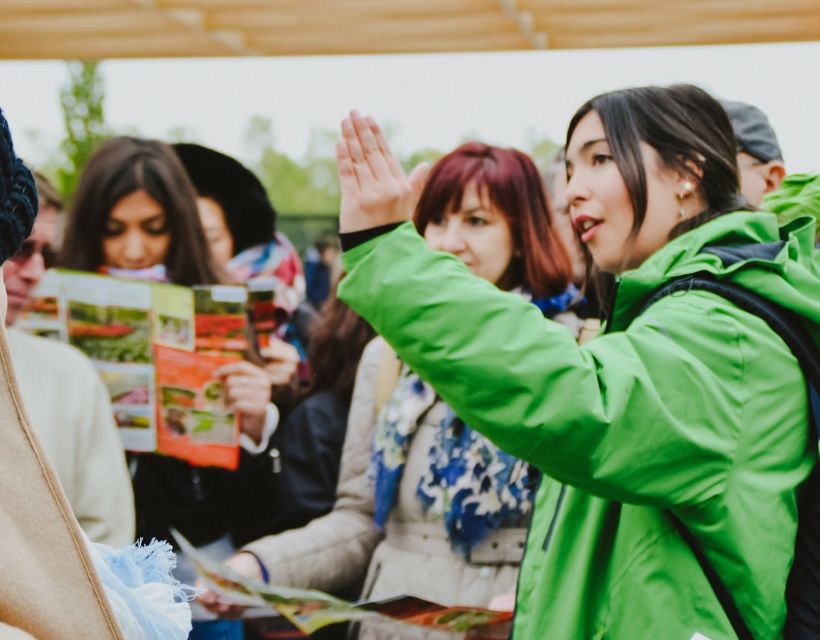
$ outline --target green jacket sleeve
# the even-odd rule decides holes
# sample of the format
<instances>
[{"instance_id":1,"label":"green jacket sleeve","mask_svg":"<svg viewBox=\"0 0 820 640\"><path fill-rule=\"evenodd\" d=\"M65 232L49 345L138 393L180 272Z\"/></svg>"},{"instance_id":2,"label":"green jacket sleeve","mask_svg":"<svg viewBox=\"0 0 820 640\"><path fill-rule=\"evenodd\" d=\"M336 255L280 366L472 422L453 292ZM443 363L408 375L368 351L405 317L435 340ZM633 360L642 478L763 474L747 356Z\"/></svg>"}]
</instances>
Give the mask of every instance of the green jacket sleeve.
<instances>
[{"instance_id":1,"label":"green jacket sleeve","mask_svg":"<svg viewBox=\"0 0 820 640\"><path fill-rule=\"evenodd\" d=\"M740 382L743 358L735 320L720 301L704 293L662 300L624 332L602 336L579 348L566 328L543 318L535 306L472 275L457 258L429 250L409 223L343 254L347 274L339 288L340 297L369 321L423 379L427 380L466 422L507 451L530 462L554 478L610 499L661 506L694 504L722 494L737 444L744 389Z\"/></svg>"}]
</instances>

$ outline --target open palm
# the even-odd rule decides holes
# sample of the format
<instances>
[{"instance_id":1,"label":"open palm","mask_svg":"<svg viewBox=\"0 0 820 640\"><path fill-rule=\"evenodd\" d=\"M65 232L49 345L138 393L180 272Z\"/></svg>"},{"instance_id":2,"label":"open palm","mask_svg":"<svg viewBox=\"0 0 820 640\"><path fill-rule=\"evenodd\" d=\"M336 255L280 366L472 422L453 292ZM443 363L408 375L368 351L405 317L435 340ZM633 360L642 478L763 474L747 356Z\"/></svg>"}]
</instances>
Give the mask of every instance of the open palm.
<instances>
[{"instance_id":1,"label":"open palm","mask_svg":"<svg viewBox=\"0 0 820 640\"><path fill-rule=\"evenodd\" d=\"M364 117L354 110L341 123L341 138L337 144L337 167L341 188L340 231L347 233L410 219L421 192L429 168L426 164L418 165L408 177L389 147L381 129L371 116Z\"/></svg>"}]
</instances>

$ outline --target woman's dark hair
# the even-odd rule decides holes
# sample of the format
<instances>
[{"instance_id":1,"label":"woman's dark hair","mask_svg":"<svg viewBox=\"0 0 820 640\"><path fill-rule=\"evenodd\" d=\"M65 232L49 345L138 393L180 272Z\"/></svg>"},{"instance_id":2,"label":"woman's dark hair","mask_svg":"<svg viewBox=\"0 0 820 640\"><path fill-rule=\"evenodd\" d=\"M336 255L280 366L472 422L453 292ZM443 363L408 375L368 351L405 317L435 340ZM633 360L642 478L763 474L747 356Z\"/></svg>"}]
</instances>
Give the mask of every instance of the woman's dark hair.
<instances>
[{"instance_id":1,"label":"woman's dark hair","mask_svg":"<svg viewBox=\"0 0 820 640\"><path fill-rule=\"evenodd\" d=\"M567 148L577 125L590 111L595 111L601 119L611 153L623 179L632 204L634 215L630 239L636 238L645 219L648 199L646 170L640 150L640 143L644 142L655 150L664 166L689 175L705 205L702 212L676 225L670 233L670 239L727 212L751 208L740 192L734 133L727 114L718 101L697 86L680 84L667 87L648 86L615 91L597 96L580 107L569 124L566 139ZM588 248L582 244L587 270L587 289L594 287L603 309L608 305L612 281L594 268Z\"/></svg>"},{"instance_id":2,"label":"woman's dark hair","mask_svg":"<svg viewBox=\"0 0 820 640\"><path fill-rule=\"evenodd\" d=\"M310 393L321 391L333 391L344 404L349 404L351 400L357 368L363 351L368 342L377 335L367 322L338 298L334 287L323 307L319 319L312 328L308 352L309 359L314 375L313 384L306 390Z\"/></svg>"},{"instance_id":3,"label":"woman's dark hair","mask_svg":"<svg viewBox=\"0 0 820 640\"><path fill-rule=\"evenodd\" d=\"M521 255L513 258L511 265L499 284L507 289L522 285L537 296L554 295L565 290L570 279L571 265L569 256L554 227L544 188L543 180L537 168L529 156L517 150L501 148L474 142L462 145L439 160L432 168L416 208L414 219L418 231L423 235L427 224L449 212L460 209L465 187L471 182L475 183L480 194L485 194L510 225L514 245Z\"/></svg>"},{"instance_id":4,"label":"woman's dark hair","mask_svg":"<svg viewBox=\"0 0 820 640\"><path fill-rule=\"evenodd\" d=\"M104 263L102 241L108 216L118 201L129 194L143 190L163 207L170 233L170 244L164 263L171 281L181 285L212 284L219 282L219 277L211 262L208 244L198 216L194 189L181 163L169 146L158 141L129 137L116 137L105 141L97 147L83 170L68 216L61 256L61 265L70 268L91 271L97 270Z\"/></svg>"},{"instance_id":5,"label":"woman's dark hair","mask_svg":"<svg viewBox=\"0 0 820 640\"><path fill-rule=\"evenodd\" d=\"M225 221L233 241L233 251L235 255L250 247L270 242L274 238L277 214L262 184L255 174L235 159L211 148L191 143L178 143L173 145L173 149L179 157L189 176L199 197L211 198L222 208Z\"/></svg>"},{"instance_id":6,"label":"woman's dark hair","mask_svg":"<svg viewBox=\"0 0 820 640\"><path fill-rule=\"evenodd\" d=\"M630 197L634 213L631 238L636 237L644 221L647 207L647 184L646 171L640 151L640 142L646 143L656 151L665 167L679 171L690 176L706 206L705 210L676 226L670 237L676 236L724 213L750 207L740 193L736 142L731 123L722 105L705 91L693 85L678 84L667 87L650 86L626 89L600 95L585 103L574 115L569 125L566 140L567 148L578 123L593 110L601 119L614 161L619 169Z\"/></svg>"}]
</instances>

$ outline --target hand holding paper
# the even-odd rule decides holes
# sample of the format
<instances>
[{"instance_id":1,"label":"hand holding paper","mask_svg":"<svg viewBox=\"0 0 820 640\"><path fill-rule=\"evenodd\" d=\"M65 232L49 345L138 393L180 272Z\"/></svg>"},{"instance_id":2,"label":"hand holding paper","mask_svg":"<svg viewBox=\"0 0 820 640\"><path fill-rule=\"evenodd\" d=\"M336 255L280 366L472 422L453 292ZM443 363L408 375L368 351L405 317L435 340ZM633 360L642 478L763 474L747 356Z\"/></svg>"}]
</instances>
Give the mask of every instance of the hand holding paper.
<instances>
[{"instance_id":1,"label":"hand holding paper","mask_svg":"<svg viewBox=\"0 0 820 640\"><path fill-rule=\"evenodd\" d=\"M261 354L265 361L264 369L268 376L273 386L286 386L290 383L297 371L298 366L300 362L300 356L298 350L292 345L276 338L271 338L270 343L261 349Z\"/></svg>"},{"instance_id":2,"label":"hand holding paper","mask_svg":"<svg viewBox=\"0 0 820 640\"><path fill-rule=\"evenodd\" d=\"M248 435L257 445L261 439L266 417L266 409L271 397L271 382L264 369L244 360L222 366L215 372L215 376L222 381L226 407L233 412L238 412L240 416L240 430Z\"/></svg>"}]
</instances>

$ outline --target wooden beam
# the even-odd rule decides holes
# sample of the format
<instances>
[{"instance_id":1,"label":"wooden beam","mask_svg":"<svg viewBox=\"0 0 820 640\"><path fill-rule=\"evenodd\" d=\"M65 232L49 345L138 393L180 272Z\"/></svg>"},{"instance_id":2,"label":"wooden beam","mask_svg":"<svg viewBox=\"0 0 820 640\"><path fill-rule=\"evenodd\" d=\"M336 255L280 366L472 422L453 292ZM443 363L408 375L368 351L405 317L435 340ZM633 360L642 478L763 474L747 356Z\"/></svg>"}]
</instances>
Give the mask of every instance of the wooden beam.
<instances>
[{"instance_id":1,"label":"wooden beam","mask_svg":"<svg viewBox=\"0 0 820 640\"><path fill-rule=\"evenodd\" d=\"M820 19L820 5L809 14L797 15L782 11L761 16L738 13L712 17L705 21L702 15L681 10L673 22L667 15L651 10L638 15L626 13L613 14L555 15L548 16L540 15L536 17L536 29L547 32L553 39L569 34L583 38L585 34L606 38L609 34L643 34L641 41L645 41L646 36L663 36L675 43L686 42L692 32L715 38L720 42L740 37L745 39L763 37L770 41L766 31L767 25L771 25L773 34L787 35L792 27L803 34L815 24L814 36L820 39L820 29L816 26Z\"/></svg>"},{"instance_id":2,"label":"wooden beam","mask_svg":"<svg viewBox=\"0 0 820 640\"><path fill-rule=\"evenodd\" d=\"M249 45L267 55L288 55L363 54L376 52L385 53L421 53L433 51L442 52L461 52L519 50L531 49L530 43L516 31L504 33L495 33L482 35L437 37L420 34L397 34L373 33L365 37L360 35L325 37L315 39L311 42L296 34L275 37L265 36L249 37Z\"/></svg>"},{"instance_id":3,"label":"wooden beam","mask_svg":"<svg viewBox=\"0 0 820 640\"><path fill-rule=\"evenodd\" d=\"M161 8L197 8L203 10L235 10L239 11L254 10L281 12L293 11L332 14L365 13L391 13L396 16L405 15L436 15L442 13L468 13L480 11L491 11L497 8L497 0L274 0L156 0Z\"/></svg>"},{"instance_id":4,"label":"wooden beam","mask_svg":"<svg viewBox=\"0 0 820 640\"><path fill-rule=\"evenodd\" d=\"M258 52L254 51L247 47L245 35L241 32L224 30L212 31L205 28L205 18L201 8L193 7L176 7L160 6L160 0L129 0L132 2L140 4L148 3L153 7L153 11L163 14L183 27L186 32L197 34L203 34L222 47L229 47L234 54L249 56L258 55Z\"/></svg>"},{"instance_id":5,"label":"wooden beam","mask_svg":"<svg viewBox=\"0 0 820 640\"><path fill-rule=\"evenodd\" d=\"M783 4L774 3L769 0L664 0L660 2L649 0L517 0L521 9L539 13L563 12L578 13L637 13L648 11L665 13L672 22L679 11L688 11L706 16L728 10L744 10L749 13L764 10L778 9L785 12L809 10L817 6L816 0L798 0Z\"/></svg>"},{"instance_id":6,"label":"wooden beam","mask_svg":"<svg viewBox=\"0 0 820 640\"><path fill-rule=\"evenodd\" d=\"M820 35L820 18L806 20L802 18L783 17L776 19L762 19L755 21L750 20L741 25L732 26L724 23L703 23L697 26L680 29L675 25L667 25L666 29L618 30L615 25L607 32L582 32L576 31L556 32L551 39L551 45L556 48L566 49L579 48L645 47L662 46L741 44L810 41L817 40Z\"/></svg>"},{"instance_id":7,"label":"wooden beam","mask_svg":"<svg viewBox=\"0 0 820 640\"><path fill-rule=\"evenodd\" d=\"M126 8L114 10L81 12L74 11L57 11L44 15L34 15L30 14L5 16L0 22L0 33L1 37L50 35L57 36L64 35L80 35L128 33L132 34L142 31L178 31L180 25L164 14L149 10L133 8Z\"/></svg>"},{"instance_id":8,"label":"wooden beam","mask_svg":"<svg viewBox=\"0 0 820 640\"><path fill-rule=\"evenodd\" d=\"M311 12L285 13L246 11L211 11L206 14L206 23L209 28L242 30L252 34L268 32L284 32L294 29L314 29L322 32L331 31L367 32L383 28L410 33L430 31L438 33L483 32L514 28L513 24L498 12L440 16L420 16L400 18L389 16L369 16L366 21L357 16L349 16L317 14Z\"/></svg>"},{"instance_id":9,"label":"wooden beam","mask_svg":"<svg viewBox=\"0 0 820 640\"><path fill-rule=\"evenodd\" d=\"M141 57L174 56L288 55L517 50L533 48L535 34L546 33L550 48L592 48L798 41L820 40L820 2L816 0L792 0L786 6L763 0L598 0L0 0L0 58Z\"/></svg>"},{"instance_id":10,"label":"wooden beam","mask_svg":"<svg viewBox=\"0 0 820 640\"><path fill-rule=\"evenodd\" d=\"M0 5L0 15L13 14L38 14L65 11L88 11L123 8L131 4L124 0L1 0Z\"/></svg>"},{"instance_id":11,"label":"wooden beam","mask_svg":"<svg viewBox=\"0 0 820 640\"><path fill-rule=\"evenodd\" d=\"M95 59L118 58L185 57L199 57L230 56L237 55L234 48L221 43L206 35L172 33L168 34L124 35L88 37L76 38L72 37L60 38L47 37L35 38L0 38L0 59Z\"/></svg>"}]
</instances>

